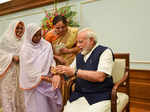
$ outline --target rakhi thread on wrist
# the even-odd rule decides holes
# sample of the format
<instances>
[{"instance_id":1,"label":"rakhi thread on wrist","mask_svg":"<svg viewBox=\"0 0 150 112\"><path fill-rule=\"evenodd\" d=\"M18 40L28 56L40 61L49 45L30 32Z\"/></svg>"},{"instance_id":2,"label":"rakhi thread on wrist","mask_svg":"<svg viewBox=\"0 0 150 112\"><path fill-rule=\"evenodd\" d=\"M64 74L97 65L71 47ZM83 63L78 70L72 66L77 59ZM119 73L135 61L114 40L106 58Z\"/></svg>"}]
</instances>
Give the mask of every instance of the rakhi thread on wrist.
<instances>
[{"instance_id":1,"label":"rakhi thread on wrist","mask_svg":"<svg viewBox=\"0 0 150 112\"><path fill-rule=\"evenodd\" d=\"M48 82L52 82L52 79L50 77L46 76L41 76L41 79Z\"/></svg>"}]
</instances>

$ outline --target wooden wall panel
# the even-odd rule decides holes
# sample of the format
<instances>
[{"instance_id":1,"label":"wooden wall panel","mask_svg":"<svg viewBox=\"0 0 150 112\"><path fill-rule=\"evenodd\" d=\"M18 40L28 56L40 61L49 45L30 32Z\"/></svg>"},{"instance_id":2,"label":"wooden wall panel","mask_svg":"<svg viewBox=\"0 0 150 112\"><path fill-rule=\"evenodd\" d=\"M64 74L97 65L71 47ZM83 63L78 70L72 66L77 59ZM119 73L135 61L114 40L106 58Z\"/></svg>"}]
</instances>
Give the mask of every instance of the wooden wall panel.
<instances>
[{"instance_id":1,"label":"wooden wall panel","mask_svg":"<svg viewBox=\"0 0 150 112\"><path fill-rule=\"evenodd\" d=\"M129 83L130 95L129 93L130 97L130 101L131 107L137 108L141 108L146 109L150 111L150 70L130 70Z\"/></svg>"},{"instance_id":2,"label":"wooden wall panel","mask_svg":"<svg viewBox=\"0 0 150 112\"><path fill-rule=\"evenodd\" d=\"M14 0L10 1L6 3L0 4L0 16L11 13L23 10L28 9L39 7L44 5L48 5L49 4L54 3L55 0ZM59 2L64 1L66 0L57 0Z\"/></svg>"}]
</instances>

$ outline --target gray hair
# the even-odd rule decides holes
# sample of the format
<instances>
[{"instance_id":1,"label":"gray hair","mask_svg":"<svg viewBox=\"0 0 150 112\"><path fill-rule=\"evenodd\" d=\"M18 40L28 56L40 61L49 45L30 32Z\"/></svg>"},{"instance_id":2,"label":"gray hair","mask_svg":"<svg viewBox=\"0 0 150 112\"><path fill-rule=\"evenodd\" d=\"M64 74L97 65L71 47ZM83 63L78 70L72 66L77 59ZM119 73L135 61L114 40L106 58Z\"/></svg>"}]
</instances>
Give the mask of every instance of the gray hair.
<instances>
[{"instance_id":1,"label":"gray hair","mask_svg":"<svg viewBox=\"0 0 150 112\"><path fill-rule=\"evenodd\" d=\"M78 33L78 34L82 32L86 32L88 40L89 39L92 37L94 38L95 43L97 43L97 37L95 32L88 28L83 28L85 29L81 29Z\"/></svg>"}]
</instances>

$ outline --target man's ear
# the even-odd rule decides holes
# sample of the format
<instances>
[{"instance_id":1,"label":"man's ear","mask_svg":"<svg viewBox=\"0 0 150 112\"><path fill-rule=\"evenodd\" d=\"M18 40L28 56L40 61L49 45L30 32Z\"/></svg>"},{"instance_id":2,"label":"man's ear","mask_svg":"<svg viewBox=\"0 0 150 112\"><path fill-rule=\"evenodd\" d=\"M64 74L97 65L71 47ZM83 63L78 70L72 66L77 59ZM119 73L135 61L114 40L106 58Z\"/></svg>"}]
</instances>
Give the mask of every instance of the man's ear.
<instances>
[{"instance_id":1,"label":"man's ear","mask_svg":"<svg viewBox=\"0 0 150 112\"><path fill-rule=\"evenodd\" d=\"M95 41L95 39L93 37L90 37L90 43L91 41L93 45Z\"/></svg>"}]
</instances>

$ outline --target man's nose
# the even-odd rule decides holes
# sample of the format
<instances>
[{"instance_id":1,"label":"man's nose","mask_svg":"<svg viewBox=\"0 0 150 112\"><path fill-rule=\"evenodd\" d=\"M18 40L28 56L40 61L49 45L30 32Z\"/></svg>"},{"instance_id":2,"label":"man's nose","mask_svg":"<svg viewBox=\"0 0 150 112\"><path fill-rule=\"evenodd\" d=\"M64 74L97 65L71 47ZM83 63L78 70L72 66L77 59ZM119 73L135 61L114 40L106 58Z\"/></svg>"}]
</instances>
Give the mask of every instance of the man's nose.
<instances>
[{"instance_id":1,"label":"man's nose","mask_svg":"<svg viewBox=\"0 0 150 112\"><path fill-rule=\"evenodd\" d=\"M80 49L81 45L80 43L79 43L77 43L77 47L79 47Z\"/></svg>"},{"instance_id":2,"label":"man's nose","mask_svg":"<svg viewBox=\"0 0 150 112\"><path fill-rule=\"evenodd\" d=\"M79 47L79 43L77 41L77 47Z\"/></svg>"}]
</instances>

